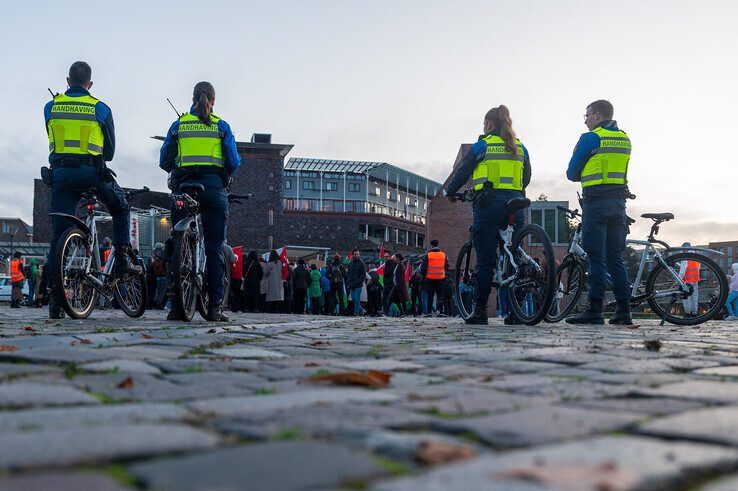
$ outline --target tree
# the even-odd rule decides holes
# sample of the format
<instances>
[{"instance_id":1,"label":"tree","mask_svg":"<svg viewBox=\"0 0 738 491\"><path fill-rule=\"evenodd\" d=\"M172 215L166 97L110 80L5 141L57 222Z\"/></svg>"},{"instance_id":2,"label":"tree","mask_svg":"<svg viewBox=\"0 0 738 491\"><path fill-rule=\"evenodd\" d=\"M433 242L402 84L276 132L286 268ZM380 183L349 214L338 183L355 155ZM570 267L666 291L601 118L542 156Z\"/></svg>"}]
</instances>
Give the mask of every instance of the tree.
<instances>
[{"instance_id":1,"label":"tree","mask_svg":"<svg viewBox=\"0 0 738 491\"><path fill-rule=\"evenodd\" d=\"M639 253L632 247L627 244L623 253L623 258L628 272L628 276L631 281L634 281L640 265L641 258Z\"/></svg>"},{"instance_id":2,"label":"tree","mask_svg":"<svg viewBox=\"0 0 738 491\"><path fill-rule=\"evenodd\" d=\"M540 202L544 202L548 201L548 196L542 193L543 194L540 194L536 201Z\"/></svg>"}]
</instances>

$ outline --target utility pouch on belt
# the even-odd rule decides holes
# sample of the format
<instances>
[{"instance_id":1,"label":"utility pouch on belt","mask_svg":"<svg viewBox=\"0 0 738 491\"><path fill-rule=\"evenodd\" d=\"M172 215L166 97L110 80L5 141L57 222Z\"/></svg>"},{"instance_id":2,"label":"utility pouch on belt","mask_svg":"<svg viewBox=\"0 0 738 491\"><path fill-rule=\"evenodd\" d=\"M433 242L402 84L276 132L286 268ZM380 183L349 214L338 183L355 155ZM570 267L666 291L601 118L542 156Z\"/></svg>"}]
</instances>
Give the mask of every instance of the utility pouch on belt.
<instances>
[{"instance_id":1,"label":"utility pouch on belt","mask_svg":"<svg viewBox=\"0 0 738 491\"><path fill-rule=\"evenodd\" d=\"M50 167L46 166L42 166L41 169L41 177L42 181L47 187L51 187L52 183L52 171Z\"/></svg>"}]
</instances>

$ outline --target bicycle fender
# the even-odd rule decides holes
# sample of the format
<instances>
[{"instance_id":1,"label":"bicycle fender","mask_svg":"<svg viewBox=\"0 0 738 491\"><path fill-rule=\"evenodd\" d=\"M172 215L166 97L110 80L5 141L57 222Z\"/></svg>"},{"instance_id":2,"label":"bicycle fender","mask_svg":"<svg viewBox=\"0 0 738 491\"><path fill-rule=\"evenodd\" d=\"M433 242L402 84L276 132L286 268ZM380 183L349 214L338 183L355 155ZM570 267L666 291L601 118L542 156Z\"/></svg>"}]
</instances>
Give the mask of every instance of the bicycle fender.
<instances>
[{"instance_id":1,"label":"bicycle fender","mask_svg":"<svg viewBox=\"0 0 738 491\"><path fill-rule=\"evenodd\" d=\"M715 250L707 248L695 247L670 247L666 252L669 254L673 252L700 252L713 253L724 257L725 253Z\"/></svg>"},{"instance_id":2,"label":"bicycle fender","mask_svg":"<svg viewBox=\"0 0 738 491\"><path fill-rule=\"evenodd\" d=\"M56 212L52 212L49 216L55 216L66 219L71 222L77 227L89 236L91 235L91 231L85 222L79 218L73 215L62 213Z\"/></svg>"},{"instance_id":3,"label":"bicycle fender","mask_svg":"<svg viewBox=\"0 0 738 491\"><path fill-rule=\"evenodd\" d=\"M188 216L178 222L174 227L175 231L180 232L182 232L187 229L192 221L196 218L192 216Z\"/></svg>"}]
</instances>

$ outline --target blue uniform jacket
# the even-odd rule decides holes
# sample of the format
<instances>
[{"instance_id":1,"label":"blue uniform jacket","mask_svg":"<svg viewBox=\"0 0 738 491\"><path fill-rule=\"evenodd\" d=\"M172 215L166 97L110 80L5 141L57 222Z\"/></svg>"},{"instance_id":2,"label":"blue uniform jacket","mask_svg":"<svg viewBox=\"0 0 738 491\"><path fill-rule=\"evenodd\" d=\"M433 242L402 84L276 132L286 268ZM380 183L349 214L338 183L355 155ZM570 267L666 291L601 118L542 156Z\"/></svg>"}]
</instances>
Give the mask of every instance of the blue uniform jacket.
<instances>
[{"instance_id":1,"label":"blue uniform jacket","mask_svg":"<svg viewBox=\"0 0 738 491\"><path fill-rule=\"evenodd\" d=\"M472 175L474 170L486 153L487 143L482 139L488 135L481 135L479 139L471 148L464 157L453 178L446 191L450 194L456 193L469 180ZM523 181L523 189L527 187L531 179L531 167L529 155L527 148L523 145L524 158ZM488 134L499 136L497 132L493 131Z\"/></svg>"},{"instance_id":2,"label":"blue uniform jacket","mask_svg":"<svg viewBox=\"0 0 738 491\"><path fill-rule=\"evenodd\" d=\"M581 181L581 174L588 160L598 152L600 145L600 138L594 131L592 131L582 134L574 149L573 153L566 172L567 177L570 181L577 182ZM611 194L615 191L621 190L626 186L619 184L607 184L584 188L583 195L590 197L596 197ZM609 120L598 123L596 127L602 127L608 130L615 131L619 131L616 120Z\"/></svg>"},{"instance_id":3,"label":"blue uniform jacket","mask_svg":"<svg viewBox=\"0 0 738 491\"><path fill-rule=\"evenodd\" d=\"M235 138L229 125L224 119L218 120L218 129L221 135L223 149L224 167L229 175L232 175L240 165L241 161L237 149ZM160 151L160 162L159 167L167 172L173 171L176 167L176 159L178 152L178 144L177 144L179 125L179 120L176 120L171 126L167 133L166 137ZM190 114L196 114L194 105L190 110Z\"/></svg>"},{"instance_id":4,"label":"blue uniform jacket","mask_svg":"<svg viewBox=\"0 0 738 491\"><path fill-rule=\"evenodd\" d=\"M102 101L98 101L96 105L96 118L101 127L104 139L103 152L102 156L105 161L112 161L115 150L115 136L113 118L111 109ZM69 88L64 94L68 96L73 97L89 96L90 94L86 89L80 86L75 86ZM44 111L47 133L48 131L48 123L51 117L51 109L54 101L52 100L46 104ZM63 155L51 152L49 156L49 163L53 163L63 157Z\"/></svg>"}]
</instances>

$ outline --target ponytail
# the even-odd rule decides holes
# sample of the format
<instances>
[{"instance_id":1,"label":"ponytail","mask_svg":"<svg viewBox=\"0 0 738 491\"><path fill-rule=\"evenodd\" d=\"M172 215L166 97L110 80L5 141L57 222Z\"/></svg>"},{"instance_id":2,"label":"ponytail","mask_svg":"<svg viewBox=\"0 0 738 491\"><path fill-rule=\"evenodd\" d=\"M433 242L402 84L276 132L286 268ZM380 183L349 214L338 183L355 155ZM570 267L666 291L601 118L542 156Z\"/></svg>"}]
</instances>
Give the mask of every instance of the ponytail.
<instances>
[{"instance_id":1,"label":"ponytail","mask_svg":"<svg viewBox=\"0 0 738 491\"><path fill-rule=\"evenodd\" d=\"M196 84L193 91L193 103L195 107L195 112L202 123L209 126L212 122L211 119L212 107L215 97L215 91L213 86L208 82L203 81Z\"/></svg>"},{"instance_id":2,"label":"ponytail","mask_svg":"<svg viewBox=\"0 0 738 491\"><path fill-rule=\"evenodd\" d=\"M512 126L512 121L509 109L504 105L500 105L500 106L492 109L485 115L485 121L490 121L493 127L498 131L499 135L505 142L506 149L513 155L518 155L519 151L516 140L517 138Z\"/></svg>"}]
</instances>

